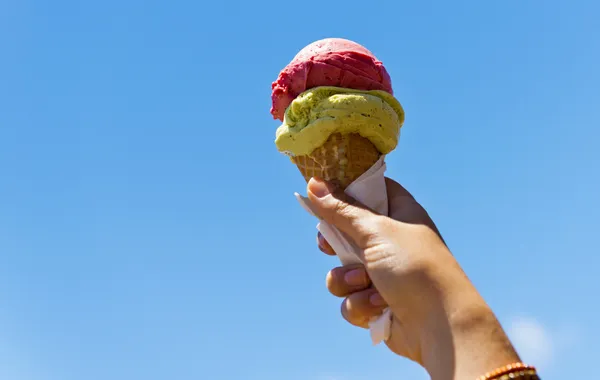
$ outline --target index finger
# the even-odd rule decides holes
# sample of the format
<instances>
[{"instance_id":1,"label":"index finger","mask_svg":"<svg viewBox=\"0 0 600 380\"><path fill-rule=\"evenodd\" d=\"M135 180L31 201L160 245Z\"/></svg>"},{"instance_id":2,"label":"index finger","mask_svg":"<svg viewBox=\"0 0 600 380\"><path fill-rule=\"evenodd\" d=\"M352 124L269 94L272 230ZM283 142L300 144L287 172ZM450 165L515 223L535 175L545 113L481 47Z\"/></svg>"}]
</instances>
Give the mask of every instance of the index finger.
<instances>
[{"instance_id":1,"label":"index finger","mask_svg":"<svg viewBox=\"0 0 600 380\"><path fill-rule=\"evenodd\" d=\"M391 218L401 222L412 224L419 224L427 226L433 230L443 241L441 234L437 227L427 212L419 202L401 185L397 182L387 177L385 178L389 207L389 215Z\"/></svg>"}]
</instances>

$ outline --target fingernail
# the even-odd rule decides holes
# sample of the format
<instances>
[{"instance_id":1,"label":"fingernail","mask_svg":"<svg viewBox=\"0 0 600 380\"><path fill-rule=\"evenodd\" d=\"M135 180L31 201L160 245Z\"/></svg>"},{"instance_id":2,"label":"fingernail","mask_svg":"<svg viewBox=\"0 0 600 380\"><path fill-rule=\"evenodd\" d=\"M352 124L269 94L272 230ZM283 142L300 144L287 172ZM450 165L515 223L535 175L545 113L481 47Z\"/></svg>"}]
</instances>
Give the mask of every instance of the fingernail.
<instances>
[{"instance_id":1,"label":"fingernail","mask_svg":"<svg viewBox=\"0 0 600 380\"><path fill-rule=\"evenodd\" d=\"M325 253L327 253L333 250L323 236L322 236L320 232L318 235L318 245L319 249Z\"/></svg>"},{"instance_id":2,"label":"fingernail","mask_svg":"<svg viewBox=\"0 0 600 380\"><path fill-rule=\"evenodd\" d=\"M384 306L387 304L386 302L379 293L375 293L370 296L369 300L372 305L380 307L380 306Z\"/></svg>"},{"instance_id":3,"label":"fingernail","mask_svg":"<svg viewBox=\"0 0 600 380\"><path fill-rule=\"evenodd\" d=\"M366 281L366 276L363 270L359 269L355 269L348 271L344 276L344 280L348 286L356 286L365 285Z\"/></svg>"},{"instance_id":4,"label":"fingernail","mask_svg":"<svg viewBox=\"0 0 600 380\"><path fill-rule=\"evenodd\" d=\"M318 243L320 246L324 245L324 244L326 241L322 234L319 232L318 231L317 237Z\"/></svg>"},{"instance_id":5,"label":"fingernail","mask_svg":"<svg viewBox=\"0 0 600 380\"><path fill-rule=\"evenodd\" d=\"M315 178L311 178L308 184L308 190L317 197L319 198L323 198L331 193L326 183L321 180Z\"/></svg>"}]
</instances>

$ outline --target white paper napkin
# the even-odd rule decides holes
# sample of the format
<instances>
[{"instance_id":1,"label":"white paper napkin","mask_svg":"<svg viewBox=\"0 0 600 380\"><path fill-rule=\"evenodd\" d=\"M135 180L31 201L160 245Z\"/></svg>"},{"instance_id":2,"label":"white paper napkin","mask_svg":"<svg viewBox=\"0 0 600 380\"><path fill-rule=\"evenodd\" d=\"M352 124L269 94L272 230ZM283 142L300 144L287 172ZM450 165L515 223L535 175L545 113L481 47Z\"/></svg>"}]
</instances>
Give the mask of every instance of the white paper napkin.
<instances>
[{"instance_id":1,"label":"white paper napkin","mask_svg":"<svg viewBox=\"0 0 600 380\"><path fill-rule=\"evenodd\" d=\"M383 215L388 215L388 200L384 173L386 168L385 161L385 156L381 156L379 160L367 171L347 187L345 193L349 195L371 209ZM333 226L321 220L317 226L317 228L335 251L343 265L362 263L360 251L348 238ZM390 334L391 321L392 315L388 307L381 316L373 318L369 323L371 337L373 344L377 344L388 339ZM314 216L320 219L313 210L309 199L295 192L296 198L304 209Z\"/></svg>"}]
</instances>

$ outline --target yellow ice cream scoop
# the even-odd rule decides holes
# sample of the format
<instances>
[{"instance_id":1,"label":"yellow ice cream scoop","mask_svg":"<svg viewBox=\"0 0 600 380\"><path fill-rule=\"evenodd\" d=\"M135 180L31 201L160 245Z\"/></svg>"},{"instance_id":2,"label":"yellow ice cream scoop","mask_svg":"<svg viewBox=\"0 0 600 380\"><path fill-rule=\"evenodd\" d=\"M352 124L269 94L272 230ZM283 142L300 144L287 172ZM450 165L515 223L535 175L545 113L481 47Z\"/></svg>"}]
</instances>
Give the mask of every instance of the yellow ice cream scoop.
<instances>
[{"instance_id":1,"label":"yellow ice cream scoop","mask_svg":"<svg viewBox=\"0 0 600 380\"><path fill-rule=\"evenodd\" d=\"M377 90L365 91L325 86L311 89L304 92L294 99L285 112L283 124L277 129L275 143L278 150L293 157L307 155L323 145L333 134L357 134L371 141L381 154L387 154L397 146L400 130L404 121L404 112L400 103L389 93Z\"/></svg>"}]
</instances>

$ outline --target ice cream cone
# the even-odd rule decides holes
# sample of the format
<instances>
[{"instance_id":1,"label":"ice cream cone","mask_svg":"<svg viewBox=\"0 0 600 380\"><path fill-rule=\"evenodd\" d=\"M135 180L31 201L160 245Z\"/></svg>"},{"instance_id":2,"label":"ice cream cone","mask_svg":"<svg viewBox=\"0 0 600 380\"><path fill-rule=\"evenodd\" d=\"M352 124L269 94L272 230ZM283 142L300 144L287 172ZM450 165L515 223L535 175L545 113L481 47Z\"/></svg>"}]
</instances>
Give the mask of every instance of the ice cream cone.
<instances>
[{"instance_id":1,"label":"ice cream cone","mask_svg":"<svg viewBox=\"0 0 600 380\"><path fill-rule=\"evenodd\" d=\"M312 177L317 177L326 181L338 188L344 189L372 166L379 158L381 154L370 140L354 133L346 134L335 133L330 136L326 142L308 155L297 156L292 157L292 161L296 164L302 174L307 182Z\"/></svg>"}]
</instances>

